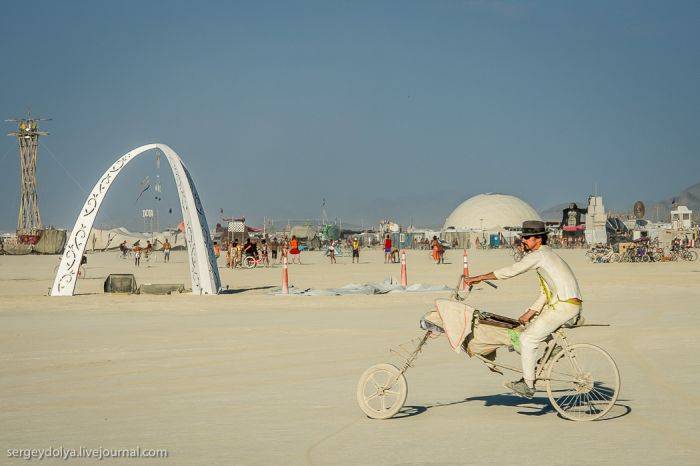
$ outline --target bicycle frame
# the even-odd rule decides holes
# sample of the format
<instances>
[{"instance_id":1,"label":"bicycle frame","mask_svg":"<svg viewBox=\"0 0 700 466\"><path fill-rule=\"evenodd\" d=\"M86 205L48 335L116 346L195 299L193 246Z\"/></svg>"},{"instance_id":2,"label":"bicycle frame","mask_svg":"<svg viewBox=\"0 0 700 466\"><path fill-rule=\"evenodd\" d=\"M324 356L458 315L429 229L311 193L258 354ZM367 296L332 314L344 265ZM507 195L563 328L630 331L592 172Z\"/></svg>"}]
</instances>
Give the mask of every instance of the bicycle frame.
<instances>
[{"instance_id":1,"label":"bicycle frame","mask_svg":"<svg viewBox=\"0 0 700 466\"><path fill-rule=\"evenodd\" d=\"M543 355L537 363L535 371L536 382L542 382L550 380L559 381L565 380L544 377L543 373L551 360L554 349L558 346L562 348L574 368L578 372L581 370L575 360L575 356L569 350L569 345L565 331L561 328L554 332L553 336L549 339ZM489 360L481 355L474 355L491 369L502 374L503 373L495 369L502 369L521 374L523 373L522 369L508 365L494 362Z\"/></svg>"},{"instance_id":2,"label":"bicycle frame","mask_svg":"<svg viewBox=\"0 0 700 466\"><path fill-rule=\"evenodd\" d=\"M566 381L564 380L544 377L543 374L548 364L552 359L552 355L557 345L564 351L572 366L577 372L581 372L575 359L575 355L569 351L569 344L565 330L563 328L559 328L546 340L547 344L543 355L538 362L535 370L536 382L545 382L550 380L557 381ZM405 359L392 383L395 383L414 363L424 346L428 341L434 332L428 329L411 352L400 352L396 350L390 350ZM522 374L522 369L505 364L497 363L488 359L478 353L475 357L483 362L490 370L503 374L500 369ZM464 277L462 274L451 296L454 300L465 301L466 297L459 296L459 288ZM471 293L471 286L467 291ZM496 286L490 283L489 286Z\"/></svg>"}]
</instances>

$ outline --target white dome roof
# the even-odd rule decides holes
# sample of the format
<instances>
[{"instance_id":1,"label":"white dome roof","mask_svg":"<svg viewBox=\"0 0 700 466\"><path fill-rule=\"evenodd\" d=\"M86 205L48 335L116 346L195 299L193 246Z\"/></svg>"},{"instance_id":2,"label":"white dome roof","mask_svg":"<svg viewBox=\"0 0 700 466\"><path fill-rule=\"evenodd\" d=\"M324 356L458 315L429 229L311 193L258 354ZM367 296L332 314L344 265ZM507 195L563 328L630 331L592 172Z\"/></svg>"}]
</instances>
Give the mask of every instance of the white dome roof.
<instances>
[{"instance_id":1,"label":"white dome roof","mask_svg":"<svg viewBox=\"0 0 700 466\"><path fill-rule=\"evenodd\" d=\"M468 199L461 204L447 217L443 229L453 227L457 230L494 230L506 227L520 227L523 221L530 220L541 220L539 214L529 205L517 197L501 194L489 194L477 195Z\"/></svg>"}]
</instances>

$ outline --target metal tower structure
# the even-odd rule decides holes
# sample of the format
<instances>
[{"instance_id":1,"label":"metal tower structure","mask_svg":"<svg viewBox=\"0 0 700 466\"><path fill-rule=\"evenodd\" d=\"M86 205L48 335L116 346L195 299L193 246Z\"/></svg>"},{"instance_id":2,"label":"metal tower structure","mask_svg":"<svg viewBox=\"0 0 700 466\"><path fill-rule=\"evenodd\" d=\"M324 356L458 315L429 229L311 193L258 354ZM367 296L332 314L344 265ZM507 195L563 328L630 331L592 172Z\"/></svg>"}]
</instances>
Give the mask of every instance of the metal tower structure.
<instances>
[{"instance_id":1,"label":"metal tower structure","mask_svg":"<svg viewBox=\"0 0 700 466\"><path fill-rule=\"evenodd\" d=\"M38 204L36 170L39 136L45 136L50 133L39 131L38 122L51 120L42 118L32 118L30 111L27 118L19 118L9 119L4 121L18 123L18 130L8 133L8 136L17 137L20 151L20 185L21 197L18 216L17 233L20 238L39 235L42 225Z\"/></svg>"}]
</instances>

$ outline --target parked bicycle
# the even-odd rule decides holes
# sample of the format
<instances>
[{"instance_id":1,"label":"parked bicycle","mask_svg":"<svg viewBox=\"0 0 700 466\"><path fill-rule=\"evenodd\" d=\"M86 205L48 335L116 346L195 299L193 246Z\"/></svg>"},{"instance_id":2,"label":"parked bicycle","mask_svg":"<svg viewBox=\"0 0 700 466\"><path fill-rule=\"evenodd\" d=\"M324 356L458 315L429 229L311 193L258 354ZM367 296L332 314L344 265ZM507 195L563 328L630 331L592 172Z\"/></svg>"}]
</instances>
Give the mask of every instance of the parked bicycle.
<instances>
[{"instance_id":1,"label":"parked bicycle","mask_svg":"<svg viewBox=\"0 0 700 466\"><path fill-rule=\"evenodd\" d=\"M698 253L690 248L681 248L671 252L671 256L672 260L677 261L682 260L692 262L697 261L698 257Z\"/></svg>"}]
</instances>

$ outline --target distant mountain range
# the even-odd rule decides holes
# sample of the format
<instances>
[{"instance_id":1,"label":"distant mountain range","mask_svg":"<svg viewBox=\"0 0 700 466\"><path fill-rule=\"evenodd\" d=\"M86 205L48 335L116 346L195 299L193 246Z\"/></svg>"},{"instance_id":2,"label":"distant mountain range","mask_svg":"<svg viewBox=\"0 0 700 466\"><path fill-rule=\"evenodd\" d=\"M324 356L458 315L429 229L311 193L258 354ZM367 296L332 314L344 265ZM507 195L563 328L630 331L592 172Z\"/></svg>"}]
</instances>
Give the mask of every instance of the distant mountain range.
<instances>
[{"instance_id":1,"label":"distant mountain range","mask_svg":"<svg viewBox=\"0 0 700 466\"><path fill-rule=\"evenodd\" d=\"M677 195L671 198L656 202L648 203L646 209L646 218L656 220L658 206L658 218L663 221L669 217L671 208L674 201L678 205L684 205L693 211L693 217L697 220L700 213L700 183L698 183L682 191Z\"/></svg>"},{"instance_id":2,"label":"distant mountain range","mask_svg":"<svg viewBox=\"0 0 700 466\"><path fill-rule=\"evenodd\" d=\"M651 220L657 220L657 214L659 221L665 221L669 218L671 207L674 202L678 205L684 205L693 211L693 216L696 220L700 215L700 183L698 183L670 198L659 201L644 201L646 208L645 218ZM567 207L569 203L563 203L546 209L539 212L543 220L552 221L560 221L562 217L562 211ZM588 201L576 202L579 207L585 207ZM606 207L606 211L611 210Z\"/></svg>"}]
</instances>

